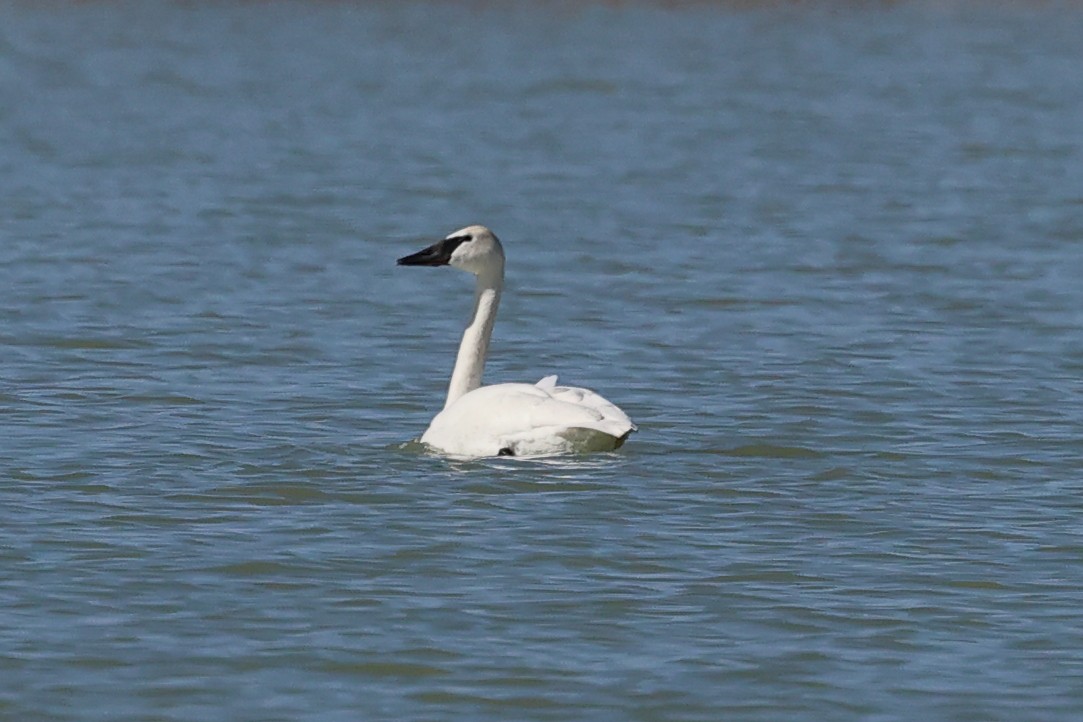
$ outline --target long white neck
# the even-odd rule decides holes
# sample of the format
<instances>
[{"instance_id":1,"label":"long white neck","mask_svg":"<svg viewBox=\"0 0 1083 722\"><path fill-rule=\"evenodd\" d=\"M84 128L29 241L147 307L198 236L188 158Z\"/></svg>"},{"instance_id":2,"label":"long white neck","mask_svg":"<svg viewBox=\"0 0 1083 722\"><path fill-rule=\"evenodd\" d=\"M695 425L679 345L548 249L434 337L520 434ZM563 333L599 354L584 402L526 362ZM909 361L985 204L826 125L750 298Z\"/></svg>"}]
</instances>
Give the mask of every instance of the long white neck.
<instances>
[{"instance_id":1,"label":"long white neck","mask_svg":"<svg viewBox=\"0 0 1083 722\"><path fill-rule=\"evenodd\" d=\"M480 386L503 284L503 267L496 272L478 275L476 288L473 314L470 322L464 332L451 378L445 408L449 407L462 396Z\"/></svg>"}]
</instances>

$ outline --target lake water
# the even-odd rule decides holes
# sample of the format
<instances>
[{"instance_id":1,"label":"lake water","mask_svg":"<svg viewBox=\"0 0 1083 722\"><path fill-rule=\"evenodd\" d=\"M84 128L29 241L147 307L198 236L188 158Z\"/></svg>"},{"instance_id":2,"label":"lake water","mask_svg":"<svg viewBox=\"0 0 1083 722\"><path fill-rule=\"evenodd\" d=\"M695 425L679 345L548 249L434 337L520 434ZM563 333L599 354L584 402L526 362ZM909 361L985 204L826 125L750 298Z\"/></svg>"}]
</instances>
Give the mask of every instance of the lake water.
<instances>
[{"instance_id":1,"label":"lake water","mask_svg":"<svg viewBox=\"0 0 1083 722\"><path fill-rule=\"evenodd\" d=\"M4 2L0 23L0 718L15 720L1079 720L1083 709L1083 7L1069 3L271 3L59 2ZM470 279L447 269L396 268L394 260L470 222L491 225L508 250L508 282L485 379L532 382L551 372L619 403L641 427L621 451L575 459L452 461L426 454L415 442L441 403L470 297Z\"/></svg>"}]
</instances>

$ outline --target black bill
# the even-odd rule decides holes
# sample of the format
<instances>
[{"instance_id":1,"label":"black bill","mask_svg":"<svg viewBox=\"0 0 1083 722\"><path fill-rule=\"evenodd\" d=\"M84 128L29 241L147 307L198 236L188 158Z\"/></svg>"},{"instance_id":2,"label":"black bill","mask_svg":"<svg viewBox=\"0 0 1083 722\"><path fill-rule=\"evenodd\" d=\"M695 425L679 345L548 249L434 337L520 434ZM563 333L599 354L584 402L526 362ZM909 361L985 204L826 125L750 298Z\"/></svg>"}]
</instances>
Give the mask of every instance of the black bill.
<instances>
[{"instance_id":1,"label":"black bill","mask_svg":"<svg viewBox=\"0 0 1083 722\"><path fill-rule=\"evenodd\" d=\"M437 266L448 265L455 250L463 243L470 240L470 236L457 236L442 240L416 253L398 259L397 265L420 266Z\"/></svg>"}]
</instances>

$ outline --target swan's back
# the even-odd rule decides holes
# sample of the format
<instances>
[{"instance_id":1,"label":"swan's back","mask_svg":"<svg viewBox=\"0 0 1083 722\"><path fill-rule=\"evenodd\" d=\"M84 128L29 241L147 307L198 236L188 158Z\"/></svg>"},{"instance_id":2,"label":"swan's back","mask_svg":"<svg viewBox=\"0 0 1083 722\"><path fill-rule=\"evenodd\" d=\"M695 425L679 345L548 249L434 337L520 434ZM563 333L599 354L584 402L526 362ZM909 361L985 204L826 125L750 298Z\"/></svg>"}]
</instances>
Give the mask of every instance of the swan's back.
<instances>
[{"instance_id":1,"label":"swan's back","mask_svg":"<svg viewBox=\"0 0 1083 722\"><path fill-rule=\"evenodd\" d=\"M504 455L527 456L612 450L618 448L636 427L624 412L596 392L583 388L556 386L556 376L549 376L535 384L511 383L480 387L464 395L434 418L422 441L445 453L466 456L487 456Z\"/></svg>"}]
</instances>

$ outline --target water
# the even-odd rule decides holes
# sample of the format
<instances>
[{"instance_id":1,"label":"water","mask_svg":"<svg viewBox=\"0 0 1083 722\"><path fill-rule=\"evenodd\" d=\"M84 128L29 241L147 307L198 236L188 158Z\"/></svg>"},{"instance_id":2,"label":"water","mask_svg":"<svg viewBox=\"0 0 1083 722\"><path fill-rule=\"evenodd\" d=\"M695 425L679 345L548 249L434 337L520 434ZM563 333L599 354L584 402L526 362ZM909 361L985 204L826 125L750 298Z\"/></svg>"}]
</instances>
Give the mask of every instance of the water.
<instances>
[{"instance_id":1,"label":"water","mask_svg":"<svg viewBox=\"0 0 1083 722\"><path fill-rule=\"evenodd\" d=\"M344 3L13 3L0 9L0 718L16 720L636 719L641 720L1072 720L1083 714L1083 283L1083 10L1069 3L852 5ZM469 279L447 270L395 268L393 259L472 221L492 225L509 251L509 279L486 379L533 381L548 373L597 389L629 411L641 429L618 453L540 462L439 460L410 445L439 407L469 299Z\"/></svg>"}]
</instances>

